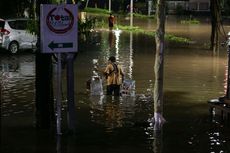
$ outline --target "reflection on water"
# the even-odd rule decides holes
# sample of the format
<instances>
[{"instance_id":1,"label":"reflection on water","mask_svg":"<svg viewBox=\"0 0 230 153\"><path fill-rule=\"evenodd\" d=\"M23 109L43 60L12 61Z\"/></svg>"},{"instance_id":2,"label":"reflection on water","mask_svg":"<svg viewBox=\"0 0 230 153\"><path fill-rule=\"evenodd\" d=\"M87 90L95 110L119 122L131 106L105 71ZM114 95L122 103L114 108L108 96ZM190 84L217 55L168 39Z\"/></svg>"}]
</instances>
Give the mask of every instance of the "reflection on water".
<instances>
[{"instance_id":1,"label":"reflection on water","mask_svg":"<svg viewBox=\"0 0 230 153\"><path fill-rule=\"evenodd\" d=\"M123 97L103 96L92 96L94 97L90 97L91 101L91 112L90 110L91 115L91 119L92 121L98 123L96 124L101 124L105 126L107 130L105 131L109 132L113 132L114 129L125 126L133 126L133 123L129 121L134 119L131 119L134 117L136 108L135 99L135 97Z\"/></svg>"},{"instance_id":2,"label":"reflection on water","mask_svg":"<svg viewBox=\"0 0 230 153\"><path fill-rule=\"evenodd\" d=\"M34 59L33 55L17 56L18 55L14 56L2 56L0 60L1 65L0 69L1 69L2 76L1 80L2 84L2 88L1 90L2 94L1 98L2 114L0 114L4 117L5 116L15 115L27 112L31 112L33 108L34 102L34 82L35 70Z\"/></svg>"},{"instance_id":3,"label":"reflection on water","mask_svg":"<svg viewBox=\"0 0 230 153\"><path fill-rule=\"evenodd\" d=\"M164 116L167 121L160 133L154 133L153 129L147 121L153 114L152 92L154 81L154 59L155 55L154 38L142 34L132 33L116 30L112 31L99 31L93 32L89 39L85 42L81 42L78 55L75 61L75 84L77 131L76 136L69 136L65 134L66 130L66 101L63 100L63 108L62 129L64 134L60 139L56 139L54 132L44 130L36 131L33 126L34 120L34 95L35 90L34 85L35 78L34 77L34 54L4 55L0 57L0 64L1 71L4 77L1 78L3 84L1 102L1 153L15 152L32 153L57 152L64 153L83 152L106 153L110 152L143 153L147 153L198 152L229 152L230 139L229 134L229 126L219 120L210 121L207 104L207 100L221 96L225 94L224 83L225 85L226 57L226 52L224 47L217 56L213 56L211 52L201 47L191 45L186 47L167 47L165 52L164 87ZM135 80L136 92L136 97L126 97L92 96L86 90L86 82L92 75L93 59L98 59L98 62L101 67L105 66L108 56L115 55L118 59L119 63L123 66L127 79ZM179 34L181 31L189 37L193 35L192 27L178 26L168 30ZM202 36L203 41L209 40L209 35L207 31ZM63 81L63 99L66 99L65 81ZM208 28L207 25L199 25L202 27ZM194 40L200 41L196 38L194 34ZM62 79L65 80L64 74Z\"/></svg>"}]
</instances>

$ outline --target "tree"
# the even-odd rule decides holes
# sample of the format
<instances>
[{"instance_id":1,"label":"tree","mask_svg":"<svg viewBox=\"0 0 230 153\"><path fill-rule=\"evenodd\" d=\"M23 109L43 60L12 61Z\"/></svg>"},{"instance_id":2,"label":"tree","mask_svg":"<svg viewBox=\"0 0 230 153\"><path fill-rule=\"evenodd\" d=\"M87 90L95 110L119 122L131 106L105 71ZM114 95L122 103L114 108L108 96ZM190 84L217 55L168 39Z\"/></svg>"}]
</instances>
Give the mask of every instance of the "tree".
<instances>
[{"instance_id":1,"label":"tree","mask_svg":"<svg viewBox=\"0 0 230 153\"><path fill-rule=\"evenodd\" d=\"M86 9L88 6L89 0L87 0L85 7Z\"/></svg>"},{"instance_id":2,"label":"tree","mask_svg":"<svg viewBox=\"0 0 230 153\"><path fill-rule=\"evenodd\" d=\"M210 39L211 43L210 48L215 54L219 49L219 41L220 25L220 21L221 23L220 18L221 14L220 7L220 1L218 0L211 0L210 2L211 18L211 41Z\"/></svg>"},{"instance_id":3,"label":"tree","mask_svg":"<svg viewBox=\"0 0 230 153\"><path fill-rule=\"evenodd\" d=\"M1 0L0 10L1 18L8 18L23 17L23 13L25 9L30 7L30 1L28 0L16 0L12 1L8 0Z\"/></svg>"},{"instance_id":4,"label":"tree","mask_svg":"<svg viewBox=\"0 0 230 153\"><path fill-rule=\"evenodd\" d=\"M224 13L227 17L228 16L230 15L230 1L229 0L225 0L223 5L224 7Z\"/></svg>"},{"instance_id":5,"label":"tree","mask_svg":"<svg viewBox=\"0 0 230 153\"><path fill-rule=\"evenodd\" d=\"M155 126L158 130L165 121L163 117L162 118L163 110L163 75L164 55L164 50L165 42L164 44L165 25L165 0L157 0L156 14L157 22L157 26L155 38L156 44L155 66L154 68L155 76L154 95L154 110Z\"/></svg>"}]
</instances>

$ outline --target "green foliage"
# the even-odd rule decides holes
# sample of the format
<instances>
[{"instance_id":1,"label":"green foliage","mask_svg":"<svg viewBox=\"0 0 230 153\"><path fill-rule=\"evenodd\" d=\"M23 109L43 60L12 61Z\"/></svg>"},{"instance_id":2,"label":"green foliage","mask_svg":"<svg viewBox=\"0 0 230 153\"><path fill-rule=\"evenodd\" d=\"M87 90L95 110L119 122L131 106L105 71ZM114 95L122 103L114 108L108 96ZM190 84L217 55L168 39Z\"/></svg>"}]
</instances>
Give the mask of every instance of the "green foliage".
<instances>
[{"instance_id":1,"label":"green foliage","mask_svg":"<svg viewBox=\"0 0 230 153\"><path fill-rule=\"evenodd\" d=\"M86 18L85 21L78 20L78 30L80 33L84 33L88 32L93 29L94 29L96 21L96 18Z\"/></svg>"},{"instance_id":2,"label":"green foliage","mask_svg":"<svg viewBox=\"0 0 230 153\"><path fill-rule=\"evenodd\" d=\"M185 10L183 8L181 5L177 5L176 10L175 10L177 15L183 15Z\"/></svg>"},{"instance_id":3,"label":"green foliage","mask_svg":"<svg viewBox=\"0 0 230 153\"><path fill-rule=\"evenodd\" d=\"M135 7L139 9L145 9L146 7L146 3L144 2L145 3L141 2L135 2Z\"/></svg>"},{"instance_id":4,"label":"green foliage","mask_svg":"<svg viewBox=\"0 0 230 153\"><path fill-rule=\"evenodd\" d=\"M224 9L224 14L228 16L230 16L230 1L228 0L224 1L224 5L223 3Z\"/></svg>"},{"instance_id":5,"label":"green foliage","mask_svg":"<svg viewBox=\"0 0 230 153\"><path fill-rule=\"evenodd\" d=\"M107 28L108 26L107 22L106 21L102 19L103 20L96 19L95 26L95 27L100 28Z\"/></svg>"},{"instance_id":6,"label":"green foliage","mask_svg":"<svg viewBox=\"0 0 230 153\"><path fill-rule=\"evenodd\" d=\"M28 21L27 24L27 31L30 31L28 32L33 33L37 35L39 31L38 26L39 28L38 23L38 21L34 19L32 19Z\"/></svg>"},{"instance_id":7,"label":"green foliage","mask_svg":"<svg viewBox=\"0 0 230 153\"><path fill-rule=\"evenodd\" d=\"M88 7L83 10L86 12L99 14L107 14L111 13L107 10L106 9L94 8L92 8Z\"/></svg>"}]
</instances>

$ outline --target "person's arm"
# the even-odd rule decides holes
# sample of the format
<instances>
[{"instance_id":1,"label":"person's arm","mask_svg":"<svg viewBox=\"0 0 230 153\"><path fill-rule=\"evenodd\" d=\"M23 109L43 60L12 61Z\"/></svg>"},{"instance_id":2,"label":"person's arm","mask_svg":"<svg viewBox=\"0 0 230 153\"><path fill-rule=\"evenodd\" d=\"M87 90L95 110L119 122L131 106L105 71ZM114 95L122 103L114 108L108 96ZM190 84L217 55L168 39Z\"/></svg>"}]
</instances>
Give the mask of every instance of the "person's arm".
<instances>
[{"instance_id":1,"label":"person's arm","mask_svg":"<svg viewBox=\"0 0 230 153\"><path fill-rule=\"evenodd\" d=\"M109 75L110 69L109 65L107 65L106 68L97 68L99 67L95 68L95 71L97 71L101 73L106 76Z\"/></svg>"},{"instance_id":2,"label":"person's arm","mask_svg":"<svg viewBox=\"0 0 230 153\"><path fill-rule=\"evenodd\" d=\"M100 73L104 73L104 68L101 68L95 67L94 70L100 72Z\"/></svg>"},{"instance_id":3,"label":"person's arm","mask_svg":"<svg viewBox=\"0 0 230 153\"><path fill-rule=\"evenodd\" d=\"M115 16L113 16L113 24L115 24Z\"/></svg>"},{"instance_id":4,"label":"person's arm","mask_svg":"<svg viewBox=\"0 0 230 153\"><path fill-rule=\"evenodd\" d=\"M122 67L120 65L120 74L122 77L122 83L124 80L124 73Z\"/></svg>"}]
</instances>

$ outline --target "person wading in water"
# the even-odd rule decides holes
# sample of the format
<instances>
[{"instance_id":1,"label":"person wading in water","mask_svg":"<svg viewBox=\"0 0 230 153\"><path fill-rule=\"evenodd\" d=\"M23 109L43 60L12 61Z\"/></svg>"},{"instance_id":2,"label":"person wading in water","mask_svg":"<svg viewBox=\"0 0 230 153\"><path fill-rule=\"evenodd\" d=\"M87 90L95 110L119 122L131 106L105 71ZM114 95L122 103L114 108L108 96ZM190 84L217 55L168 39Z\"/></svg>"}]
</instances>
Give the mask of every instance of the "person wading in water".
<instances>
[{"instance_id":1,"label":"person wading in water","mask_svg":"<svg viewBox=\"0 0 230 153\"><path fill-rule=\"evenodd\" d=\"M111 12L109 18L108 16L109 29L112 30L114 25L115 19L115 18L112 14Z\"/></svg>"},{"instance_id":2,"label":"person wading in water","mask_svg":"<svg viewBox=\"0 0 230 153\"><path fill-rule=\"evenodd\" d=\"M110 56L112 57L109 57L107 67L103 70L100 71L105 75L107 87L107 91L106 94L109 95L119 96L120 94L120 87L124 79L124 74L122 68L119 64L116 63L116 59L114 56ZM100 69L95 69L98 70Z\"/></svg>"}]
</instances>

